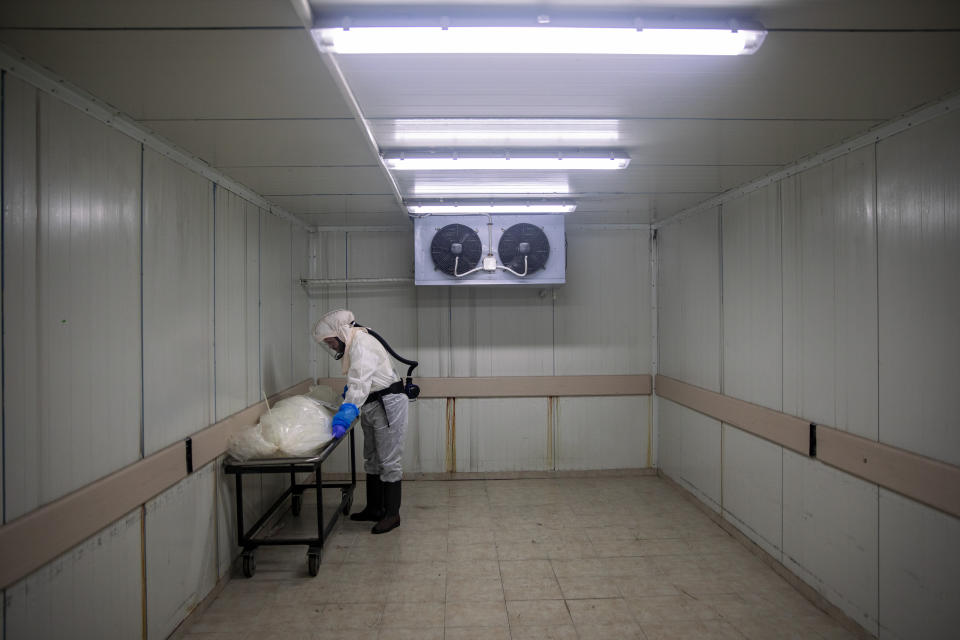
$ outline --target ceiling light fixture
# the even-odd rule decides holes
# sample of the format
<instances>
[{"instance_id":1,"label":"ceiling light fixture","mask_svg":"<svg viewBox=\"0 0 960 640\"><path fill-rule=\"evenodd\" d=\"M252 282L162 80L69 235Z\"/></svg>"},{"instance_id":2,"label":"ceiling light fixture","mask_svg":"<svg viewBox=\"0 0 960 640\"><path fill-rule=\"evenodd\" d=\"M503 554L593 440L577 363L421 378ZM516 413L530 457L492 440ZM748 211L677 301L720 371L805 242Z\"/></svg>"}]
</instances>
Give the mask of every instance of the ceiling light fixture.
<instances>
[{"instance_id":1,"label":"ceiling light fixture","mask_svg":"<svg viewBox=\"0 0 960 640\"><path fill-rule=\"evenodd\" d=\"M452 170L490 170L494 171L517 170L615 170L627 168L631 159L622 152L598 151L586 152L582 151L542 153L534 155L531 151L521 154L507 153L495 155L481 152L439 154L430 152L419 152L393 151L383 153L382 158L388 169L395 170L443 171Z\"/></svg>"},{"instance_id":2,"label":"ceiling light fixture","mask_svg":"<svg viewBox=\"0 0 960 640\"><path fill-rule=\"evenodd\" d=\"M576 204L568 201L545 202L541 201L529 202L525 201L505 202L500 201L484 202L473 200L447 201L408 203L407 208L410 214L419 215L482 214L563 214L572 213L576 208Z\"/></svg>"},{"instance_id":3,"label":"ceiling light fixture","mask_svg":"<svg viewBox=\"0 0 960 640\"><path fill-rule=\"evenodd\" d=\"M563 195L571 193L569 183L564 180L560 181L552 180L543 180L535 182L420 182L415 182L413 190L415 196L464 195L469 194L480 195L515 195L550 194Z\"/></svg>"},{"instance_id":4,"label":"ceiling light fixture","mask_svg":"<svg viewBox=\"0 0 960 640\"><path fill-rule=\"evenodd\" d=\"M357 26L313 29L313 35L323 50L339 54L471 53L510 54L648 54L673 55L747 55L759 50L767 31L760 29L722 28L712 29L681 28L558 27L548 23L540 26L447 26L433 27L411 26Z\"/></svg>"},{"instance_id":5,"label":"ceiling light fixture","mask_svg":"<svg viewBox=\"0 0 960 640\"><path fill-rule=\"evenodd\" d=\"M395 119L390 126L384 128L384 135L390 135L398 145L442 145L446 147L465 146L478 143L487 144L494 143L507 146L529 143L555 147L578 146L585 144L616 144L620 138L619 121L610 119L545 119L535 118L513 119L500 118L468 119L461 118L443 119Z\"/></svg>"}]
</instances>

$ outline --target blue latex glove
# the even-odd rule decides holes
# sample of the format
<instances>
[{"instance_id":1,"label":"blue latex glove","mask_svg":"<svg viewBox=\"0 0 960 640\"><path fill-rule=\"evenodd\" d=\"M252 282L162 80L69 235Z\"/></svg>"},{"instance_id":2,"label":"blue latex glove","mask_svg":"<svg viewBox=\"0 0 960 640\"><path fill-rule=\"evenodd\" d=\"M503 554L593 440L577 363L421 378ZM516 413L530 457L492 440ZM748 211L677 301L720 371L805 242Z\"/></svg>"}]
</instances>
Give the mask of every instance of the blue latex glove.
<instances>
[{"instance_id":1,"label":"blue latex glove","mask_svg":"<svg viewBox=\"0 0 960 640\"><path fill-rule=\"evenodd\" d=\"M333 418L331 423L332 429L332 434L334 438L338 439L342 437L359 414L358 408L354 404L348 403L343 403Z\"/></svg>"},{"instance_id":2,"label":"blue latex glove","mask_svg":"<svg viewBox=\"0 0 960 640\"><path fill-rule=\"evenodd\" d=\"M343 391L341 395L341 398L345 398L345 395L348 389L348 385L345 385L343 389Z\"/></svg>"}]
</instances>

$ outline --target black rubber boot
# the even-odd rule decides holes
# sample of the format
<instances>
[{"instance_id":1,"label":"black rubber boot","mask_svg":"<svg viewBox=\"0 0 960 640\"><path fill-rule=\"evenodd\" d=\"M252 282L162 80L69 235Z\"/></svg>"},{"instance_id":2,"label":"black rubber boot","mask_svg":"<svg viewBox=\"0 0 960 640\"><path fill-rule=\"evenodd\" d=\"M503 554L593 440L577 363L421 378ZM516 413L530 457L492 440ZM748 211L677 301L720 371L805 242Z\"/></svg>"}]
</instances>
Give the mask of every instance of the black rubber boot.
<instances>
[{"instance_id":1,"label":"black rubber boot","mask_svg":"<svg viewBox=\"0 0 960 640\"><path fill-rule=\"evenodd\" d=\"M400 519L399 512L401 504L401 492L402 481L394 482L383 482L384 493L385 515L370 531L374 534L382 534L397 528L400 524Z\"/></svg>"},{"instance_id":2,"label":"black rubber boot","mask_svg":"<svg viewBox=\"0 0 960 640\"><path fill-rule=\"evenodd\" d=\"M350 515L350 519L354 521L366 521L379 522L384 516L384 505L383 484L378 474L366 474L366 498L367 500L365 508L361 511Z\"/></svg>"}]
</instances>

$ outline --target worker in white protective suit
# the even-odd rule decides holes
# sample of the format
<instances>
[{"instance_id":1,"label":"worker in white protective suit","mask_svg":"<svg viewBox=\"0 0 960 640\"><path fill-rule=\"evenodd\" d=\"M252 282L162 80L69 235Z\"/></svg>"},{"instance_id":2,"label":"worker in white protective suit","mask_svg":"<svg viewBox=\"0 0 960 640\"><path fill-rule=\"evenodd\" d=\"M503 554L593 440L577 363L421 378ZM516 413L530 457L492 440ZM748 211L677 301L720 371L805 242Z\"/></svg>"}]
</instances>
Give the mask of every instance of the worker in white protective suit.
<instances>
[{"instance_id":1,"label":"worker in white protective suit","mask_svg":"<svg viewBox=\"0 0 960 640\"><path fill-rule=\"evenodd\" d=\"M402 455L408 416L408 400L399 375L393 370L386 348L362 327L357 326L352 312L342 309L326 313L313 328L314 340L329 351L334 358L341 361L341 371L347 378L342 403L332 422L333 436L341 438L359 414L364 436L363 451L367 501L363 510L350 516L351 520L377 522L372 529L373 534L385 533L400 525L399 511L401 503Z\"/></svg>"}]
</instances>

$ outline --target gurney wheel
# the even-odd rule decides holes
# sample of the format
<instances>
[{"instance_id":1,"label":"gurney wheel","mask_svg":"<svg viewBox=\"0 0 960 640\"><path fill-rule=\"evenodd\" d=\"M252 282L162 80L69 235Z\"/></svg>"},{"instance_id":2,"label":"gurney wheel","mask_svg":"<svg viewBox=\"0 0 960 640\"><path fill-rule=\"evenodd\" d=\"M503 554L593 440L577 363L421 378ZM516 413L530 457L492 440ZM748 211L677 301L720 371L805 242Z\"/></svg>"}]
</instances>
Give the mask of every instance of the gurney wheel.
<instances>
[{"instance_id":1,"label":"gurney wheel","mask_svg":"<svg viewBox=\"0 0 960 640\"><path fill-rule=\"evenodd\" d=\"M353 496L352 491L343 490L344 497L346 495L346 500L343 505L341 512L344 516L349 515L352 508L353 502Z\"/></svg>"},{"instance_id":2,"label":"gurney wheel","mask_svg":"<svg viewBox=\"0 0 960 640\"><path fill-rule=\"evenodd\" d=\"M311 577L315 577L319 571L321 557L319 552L309 552L307 557L308 561L308 572Z\"/></svg>"},{"instance_id":3,"label":"gurney wheel","mask_svg":"<svg viewBox=\"0 0 960 640\"><path fill-rule=\"evenodd\" d=\"M256 566L255 556L253 552L244 552L242 558L242 569L245 577L250 578L255 574Z\"/></svg>"},{"instance_id":4,"label":"gurney wheel","mask_svg":"<svg viewBox=\"0 0 960 640\"><path fill-rule=\"evenodd\" d=\"M302 494L296 494L292 496L292 515L296 517L300 515L302 507L303 499Z\"/></svg>"}]
</instances>

